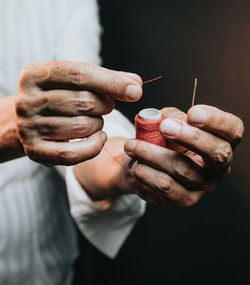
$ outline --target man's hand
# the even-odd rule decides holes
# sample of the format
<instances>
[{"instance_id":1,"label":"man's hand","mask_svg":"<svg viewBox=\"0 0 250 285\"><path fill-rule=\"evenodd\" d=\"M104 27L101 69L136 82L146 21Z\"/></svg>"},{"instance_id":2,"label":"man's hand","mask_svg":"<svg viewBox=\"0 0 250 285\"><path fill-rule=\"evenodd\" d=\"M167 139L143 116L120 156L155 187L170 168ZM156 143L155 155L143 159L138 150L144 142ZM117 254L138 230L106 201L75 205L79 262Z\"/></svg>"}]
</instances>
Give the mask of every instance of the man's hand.
<instances>
[{"instance_id":1,"label":"man's hand","mask_svg":"<svg viewBox=\"0 0 250 285\"><path fill-rule=\"evenodd\" d=\"M21 143L26 154L34 161L48 165L73 165L94 157L100 153L107 138L105 133L100 131L103 126L103 120L101 116L112 111L115 99L131 102L139 100L142 94L142 81L140 77L134 74L122 72L113 71L90 64L65 61L55 61L53 62L43 62L30 65L26 67L22 70L19 83L18 94L15 102L17 118L17 128ZM85 140L70 142L71 139L86 138Z\"/></svg>"},{"instance_id":2,"label":"man's hand","mask_svg":"<svg viewBox=\"0 0 250 285\"><path fill-rule=\"evenodd\" d=\"M129 165L133 178L127 173L127 180L140 197L154 204L163 208L191 207L197 203L205 194L214 190L217 183L226 177L230 172L230 166L233 156L233 152L243 136L244 128L242 121L237 117L213 107L202 105L196 105L189 110L186 114L174 108L165 108L161 111L166 118L161 124L160 131L168 142L168 148L164 148L141 141L135 140L128 141L125 145L125 151L132 159Z\"/></svg>"}]
</instances>

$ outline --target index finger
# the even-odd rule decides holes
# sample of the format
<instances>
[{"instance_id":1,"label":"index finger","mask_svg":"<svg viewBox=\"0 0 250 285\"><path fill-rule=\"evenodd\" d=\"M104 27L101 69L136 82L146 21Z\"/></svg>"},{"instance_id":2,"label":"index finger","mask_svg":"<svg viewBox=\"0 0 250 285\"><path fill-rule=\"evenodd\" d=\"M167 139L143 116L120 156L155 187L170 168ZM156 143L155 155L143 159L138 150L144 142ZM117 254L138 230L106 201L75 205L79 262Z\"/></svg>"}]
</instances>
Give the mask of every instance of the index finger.
<instances>
[{"instance_id":1,"label":"index finger","mask_svg":"<svg viewBox=\"0 0 250 285\"><path fill-rule=\"evenodd\" d=\"M108 95L118 100L131 102L138 101L142 95L142 81L138 75L129 73L114 71L88 63L65 61L54 61L52 62L42 62L29 65L23 69L20 79L20 85L29 86L32 84L46 90L51 89L65 89L82 90L93 91L102 94Z\"/></svg>"},{"instance_id":2,"label":"index finger","mask_svg":"<svg viewBox=\"0 0 250 285\"><path fill-rule=\"evenodd\" d=\"M199 128L212 133L222 138L227 140L229 142L234 146L235 146L239 143L243 136L244 130L244 125L241 119L234 115L223 111L217 108L211 106L203 105L195 105L188 111L187 122Z\"/></svg>"}]
</instances>

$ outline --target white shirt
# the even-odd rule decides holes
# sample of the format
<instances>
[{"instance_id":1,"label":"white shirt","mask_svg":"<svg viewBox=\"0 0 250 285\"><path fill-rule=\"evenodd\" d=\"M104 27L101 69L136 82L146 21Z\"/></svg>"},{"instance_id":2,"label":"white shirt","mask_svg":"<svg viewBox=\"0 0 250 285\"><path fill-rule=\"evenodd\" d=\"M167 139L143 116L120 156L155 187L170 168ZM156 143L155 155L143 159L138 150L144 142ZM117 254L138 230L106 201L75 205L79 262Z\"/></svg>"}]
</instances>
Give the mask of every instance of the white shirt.
<instances>
[{"instance_id":1,"label":"white shirt","mask_svg":"<svg viewBox=\"0 0 250 285\"><path fill-rule=\"evenodd\" d=\"M145 203L134 195L127 195L120 198L106 211L99 209L88 197L77 181L72 171L72 167L66 168L64 182L54 168L47 168L24 157L0 165L0 284L51 285L62 285L71 283L73 274L72 266L79 253L75 228L75 221L83 234L98 248L109 257L114 257L134 225L145 209ZM0 0L0 97L15 94L20 70L26 65L38 61L61 59L90 62L100 64L99 52L100 48L100 36L101 30L98 18L98 9L96 0ZM134 137L132 124L118 112L105 116L105 131L111 136Z\"/></svg>"}]
</instances>

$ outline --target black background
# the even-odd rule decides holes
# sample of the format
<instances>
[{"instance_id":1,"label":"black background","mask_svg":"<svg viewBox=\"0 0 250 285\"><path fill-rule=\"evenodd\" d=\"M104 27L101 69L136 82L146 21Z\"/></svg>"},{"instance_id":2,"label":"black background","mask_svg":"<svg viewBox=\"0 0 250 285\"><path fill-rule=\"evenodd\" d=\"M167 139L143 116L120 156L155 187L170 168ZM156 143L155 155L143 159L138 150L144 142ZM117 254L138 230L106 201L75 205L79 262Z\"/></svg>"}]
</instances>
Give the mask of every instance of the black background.
<instances>
[{"instance_id":1,"label":"black background","mask_svg":"<svg viewBox=\"0 0 250 285\"><path fill-rule=\"evenodd\" d=\"M140 102L133 104L117 103L117 108L132 120L135 114L144 107L157 107L174 106L187 111L191 104L194 78L198 77L197 103L212 105L240 116L244 121L246 126L245 137L237 152L233 165L233 172L229 179L219 185L214 193L206 197L194 208L187 210L164 211L149 205L146 214L140 221L122 249L116 260L110 261L84 241L85 263L85 279L86 284L198 284L250 284L250 189L249 154L248 147L250 143L249 133L250 81L250 0L212 0L208 1L194 0L164 0L124 1L110 0L100 1L102 22L104 29L102 55L105 67L139 73L145 81L162 74L164 79L144 86L144 95Z\"/></svg>"}]
</instances>

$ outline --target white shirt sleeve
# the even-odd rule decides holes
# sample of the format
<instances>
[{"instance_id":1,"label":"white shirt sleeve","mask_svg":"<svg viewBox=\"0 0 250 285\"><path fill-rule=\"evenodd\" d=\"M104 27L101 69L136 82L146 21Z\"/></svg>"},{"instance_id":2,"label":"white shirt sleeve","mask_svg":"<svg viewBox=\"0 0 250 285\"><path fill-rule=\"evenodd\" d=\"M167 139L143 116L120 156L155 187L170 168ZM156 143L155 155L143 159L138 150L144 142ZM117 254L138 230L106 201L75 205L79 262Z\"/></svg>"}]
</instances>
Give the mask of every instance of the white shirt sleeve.
<instances>
[{"instance_id":1,"label":"white shirt sleeve","mask_svg":"<svg viewBox=\"0 0 250 285\"><path fill-rule=\"evenodd\" d=\"M117 254L124 241L127 237L138 219L145 212L145 202L135 195L125 195L115 200L112 204L105 201L102 203L93 202L78 182L74 174L72 167L56 167L66 180L71 212L79 228L88 240L102 252L113 259ZM71 0L68 9L69 13L67 18L60 29L59 35L55 47L55 59L60 59L90 62L96 64L100 64L100 55L99 57L101 27L99 21L98 8L96 0ZM104 129L109 137L121 137L130 138L135 136L134 131L134 127L122 114L117 111L113 111L112 113L104 117Z\"/></svg>"},{"instance_id":2,"label":"white shirt sleeve","mask_svg":"<svg viewBox=\"0 0 250 285\"><path fill-rule=\"evenodd\" d=\"M60 167L60 173L64 172L70 204L70 210L79 228L84 235L93 245L110 258L114 258L118 253L122 245L138 220L145 212L146 203L137 196L132 194L122 196L109 205L104 200L104 204L93 202L78 182L73 171L73 167ZM109 137L121 137L130 138L134 137L134 127L121 113L116 110L114 110L111 114L104 116L104 129Z\"/></svg>"}]
</instances>

